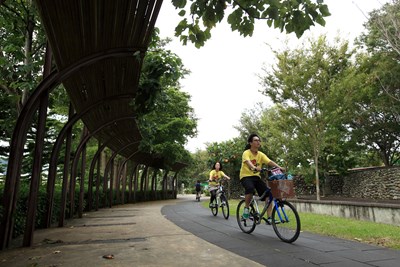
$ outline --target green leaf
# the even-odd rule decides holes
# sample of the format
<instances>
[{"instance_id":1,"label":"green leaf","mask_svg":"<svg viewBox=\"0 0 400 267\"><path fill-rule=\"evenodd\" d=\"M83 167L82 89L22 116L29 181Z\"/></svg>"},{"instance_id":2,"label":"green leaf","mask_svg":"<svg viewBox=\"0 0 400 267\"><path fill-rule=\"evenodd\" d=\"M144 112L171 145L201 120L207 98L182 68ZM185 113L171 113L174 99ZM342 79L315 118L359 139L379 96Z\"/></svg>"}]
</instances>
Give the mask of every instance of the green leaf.
<instances>
[{"instance_id":1,"label":"green leaf","mask_svg":"<svg viewBox=\"0 0 400 267\"><path fill-rule=\"evenodd\" d=\"M329 11L328 6L326 5L321 5L319 9L322 15L322 16L327 17L325 16L330 16L331 14Z\"/></svg>"},{"instance_id":2,"label":"green leaf","mask_svg":"<svg viewBox=\"0 0 400 267\"><path fill-rule=\"evenodd\" d=\"M213 7L208 7L207 9L206 7L204 14L202 18L203 18L203 22L204 26L209 28L214 27L217 21L214 11L212 8Z\"/></svg>"},{"instance_id":3,"label":"green leaf","mask_svg":"<svg viewBox=\"0 0 400 267\"><path fill-rule=\"evenodd\" d=\"M176 25L175 32L175 36L179 36L180 35L188 28L188 24L186 18L182 20L181 20L177 26Z\"/></svg>"},{"instance_id":4,"label":"green leaf","mask_svg":"<svg viewBox=\"0 0 400 267\"><path fill-rule=\"evenodd\" d=\"M184 8L186 5L187 1L185 0L172 0L172 4L177 8Z\"/></svg>"},{"instance_id":5,"label":"green leaf","mask_svg":"<svg viewBox=\"0 0 400 267\"><path fill-rule=\"evenodd\" d=\"M319 16L316 18L316 22L322 26L325 26L326 24L326 22L323 17Z\"/></svg>"},{"instance_id":6,"label":"green leaf","mask_svg":"<svg viewBox=\"0 0 400 267\"><path fill-rule=\"evenodd\" d=\"M181 10L178 14L180 16L185 16L186 12L185 10Z\"/></svg>"}]
</instances>

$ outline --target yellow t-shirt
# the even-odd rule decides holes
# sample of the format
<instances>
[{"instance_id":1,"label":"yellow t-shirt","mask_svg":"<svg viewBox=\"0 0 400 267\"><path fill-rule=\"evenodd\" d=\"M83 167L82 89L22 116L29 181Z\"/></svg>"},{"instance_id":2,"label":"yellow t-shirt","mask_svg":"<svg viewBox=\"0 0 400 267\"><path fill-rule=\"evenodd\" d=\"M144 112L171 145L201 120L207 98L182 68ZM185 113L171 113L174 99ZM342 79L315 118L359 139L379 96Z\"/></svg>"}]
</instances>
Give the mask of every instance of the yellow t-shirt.
<instances>
[{"instance_id":1,"label":"yellow t-shirt","mask_svg":"<svg viewBox=\"0 0 400 267\"><path fill-rule=\"evenodd\" d=\"M219 184L219 180L226 175L224 173L223 171L217 171L214 169L210 171L210 175L209 178L211 177L212 182L209 182L209 186L211 187L215 187Z\"/></svg>"},{"instance_id":2,"label":"yellow t-shirt","mask_svg":"<svg viewBox=\"0 0 400 267\"><path fill-rule=\"evenodd\" d=\"M248 160L250 160L254 166L258 167L263 165L264 164L268 165L267 164L271 161L263 152L259 151L254 156L250 149L243 151L242 158L242 162L240 172L240 180L244 177L253 176L259 176L260 178L260 172L253 172L245 162Z\"/></svg>"}]
</instances>

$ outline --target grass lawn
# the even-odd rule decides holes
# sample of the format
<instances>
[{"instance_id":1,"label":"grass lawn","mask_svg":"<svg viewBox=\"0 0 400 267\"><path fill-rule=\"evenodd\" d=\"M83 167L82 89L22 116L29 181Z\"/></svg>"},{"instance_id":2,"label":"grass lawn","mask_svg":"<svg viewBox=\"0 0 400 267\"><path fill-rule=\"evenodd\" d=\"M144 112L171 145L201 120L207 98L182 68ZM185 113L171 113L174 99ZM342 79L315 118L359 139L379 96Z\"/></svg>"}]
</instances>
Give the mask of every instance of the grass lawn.
<instances>
[{"instance_id":1,"label":"grass lawn","mask_svg":"<svg viewBox=\"0 0 400 267\"><path fill-rule=\"evenodd\" d=\"M349 240L353 240L361 242L385 247L400 250L400 227L391 225L358 220L338 217L326 215L322 215L310 213L299 213L301 224L301 230L326 236L330 236ZM233 199L229 200L230 212L232 219L236 219L236 208L239 200ZM205 201L201 204L208 209L208 201Z\"/></svg>"}]
</instances>

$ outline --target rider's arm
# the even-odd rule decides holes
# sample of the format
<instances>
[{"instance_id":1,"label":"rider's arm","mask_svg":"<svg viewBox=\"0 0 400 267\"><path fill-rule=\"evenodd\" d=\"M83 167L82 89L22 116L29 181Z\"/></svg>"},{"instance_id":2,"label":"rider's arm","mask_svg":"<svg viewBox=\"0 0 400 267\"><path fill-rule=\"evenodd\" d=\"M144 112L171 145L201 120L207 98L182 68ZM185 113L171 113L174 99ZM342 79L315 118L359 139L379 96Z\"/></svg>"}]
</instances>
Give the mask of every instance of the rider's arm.
<instances>
[{"instance_id":1,"label":"rider's arm","mask_svg":"<svg viewBox=\"0 0 400 267\"><path fill-rule=\"evenodd\" d=\"M271 160L268 164L269 166L276 167L282 170L283 171L284 171L286 170L278 165L278 164Z\"/></svg>"},{"instance_id":2,"label":"rider's arm","mask_svg":"<svg viewBox=\"0 0 400 267\"><path fill-rule=\"evenodd\" d=\"M254 166L250 160L246 160L245 162L250 169L250 170L255 171L259 171L262 169L259 167Z\"/></svg>"},{"instance_id":3,"label":"rider's arm","mask_svg":"<svg viewBox=\"0 0 400 267\"><path fill-rule=\"evenodd\" d=\"M228 179L229 181L230 179L230 177L225 174L224 173L224 178Z\"/></svg>"}]
</instances>

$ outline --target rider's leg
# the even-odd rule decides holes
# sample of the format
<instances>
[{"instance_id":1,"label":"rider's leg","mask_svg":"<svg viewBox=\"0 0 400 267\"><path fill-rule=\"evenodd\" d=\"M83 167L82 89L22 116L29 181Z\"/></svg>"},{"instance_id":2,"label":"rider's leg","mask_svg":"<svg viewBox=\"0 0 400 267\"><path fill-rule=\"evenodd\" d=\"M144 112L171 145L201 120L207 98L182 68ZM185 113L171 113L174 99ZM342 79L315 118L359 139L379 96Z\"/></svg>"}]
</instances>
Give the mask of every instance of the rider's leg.
<instances>
[{"instance_id":1,"label":"rider's leg","mask_svg":"<svg viewBox=\"0 0 400 267\"><path fill-rule=\"evenodd\" d=\"M242 217L245 219L248 219L249 217L249 206L253 196L254 188L255 190L254 183L254 177L244 177L240 181L245 190L245 208L244 208Z\"/></svg>"},{"instance_id":2,"label":"rider's leg","mask_svg":"<svg viewBox=\"0 0 400 267\"><path fill-rule=\"evenodd\" d=\"M270 217L271 217L272 213L273 203L270 203L272 204L268 207L267 212L267 216Z\"/></svg>"},{"instance_id":3,"label":"rider's leg","mask_svg":"<svg viewBox=\"0 0 400 267\"><path fill-rule=\"evenodd\" d=\"M267 209L267 216L268 216L267 220L267 224L271 224L272 222L272 217L271 219L272 214L272 211L274 206L274 202L272 201L273 199L272 192L273 191L269 190L269 194L267 196L265 200L265 205L266 205L270 204ZM267 191L269 189L268 187Z\"/></svg>"},{"instance_id":4,"label":"rider's leg","mask_svg":"<svg viewBox=\"0 0 400 267\"><path fill-rule=\"evenodd\" d=\"M270 218L272 214L272 210L274 205L274 202L272 202L272 192L270 192L268 197L267 197L265 201L265 205L268 205L268 201L270 201L270 204L267 210L267 214L268 218Z\"/></svg>"},{"instance_id":5,"label":"rider's leg","mask_svg":"<svg viewBox=\"0 0 400 267\"><path fill-rule=\"evenodd\" d=\"M260 177L256 182L255 180L255 185L257 192L259 196L263 195L266 191L269 191L269 193L265 195L266 196L262 199L260 200L265 200L265 205L268 205L268 201L271 201L272 199L270 190L265 183ZM271 205L268 207L267 212L268 217L270 217L272 213L272 210L273 206L271 202Z\"/></svg>"},{"instance_id":6,"label":"rider's leg","mask_svg":"<svg viewBox=\"0 0 400 267\"><path fill-rule=\"evenodd\" d=\"M254 181L254 177L245 177L240 180L240 182L245 190L245 207L248 208L253 196L253 193L255 189Z\"/></svg>"},{"instance_id":7,"label":"rider's leg","mask_svg":"<svg viewBox=\"0 0 400 267\"><path fill-rule=\"evenodd\" d=\"M218 190L211 190L210 193L211 197L210 195L210 203L209 204L211 205L215 199L216 197L216 191Z\"/></svg>"},{"instance_id":8,"label":"rider's leg","mask_svg":"<svg viewBox=\"0 0 400 267\"><path fill-rule=\"evenodd\" d=\"M253 195L251 194L245 194L245 207L248 208L249 208L249 205L251 201Z\"/></svg>"}]
</instances>

